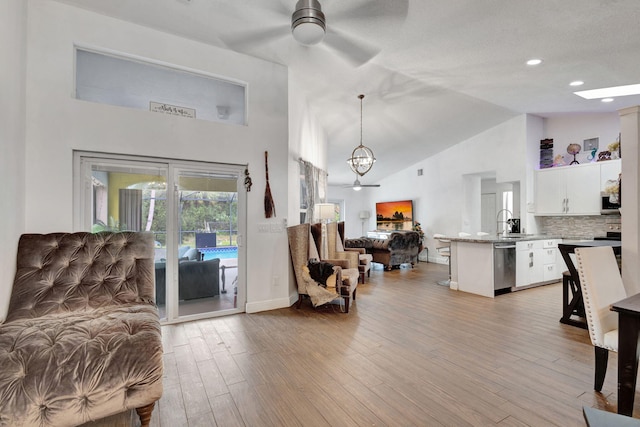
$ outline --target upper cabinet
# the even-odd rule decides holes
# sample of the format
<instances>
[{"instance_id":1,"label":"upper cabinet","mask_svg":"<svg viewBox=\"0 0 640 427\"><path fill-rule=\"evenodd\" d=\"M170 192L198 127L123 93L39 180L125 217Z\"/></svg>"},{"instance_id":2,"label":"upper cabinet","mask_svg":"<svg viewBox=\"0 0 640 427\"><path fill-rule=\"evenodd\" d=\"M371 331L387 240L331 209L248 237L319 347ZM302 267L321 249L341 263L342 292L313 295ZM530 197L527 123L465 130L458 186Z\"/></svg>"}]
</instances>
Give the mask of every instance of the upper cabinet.
<instances>
[{"instance_id":1,"label":"upper cabinet","mask_svg":"<svg viewBox=\"0 0 640 427\"><path fill-rule=\"evenodd\" d=\"M602 162L537 170L535 176L535 191L536 215L558 216L565 215L600 215L601 165L610 162Z\"/></svg>"},{"instance_id":2,"label":"upper cabinet","mask_svg":"<svg viewBox=\"0 0 640 427\"><path fill-rule=\"evenodd\" d=\"M601 179L600 184L600 191L605 191L608 185L607 181L614 181L618 179L621 172L621 159L611 160L597 163L601 166L600 175Z\"/></svg>"}]
</instances>

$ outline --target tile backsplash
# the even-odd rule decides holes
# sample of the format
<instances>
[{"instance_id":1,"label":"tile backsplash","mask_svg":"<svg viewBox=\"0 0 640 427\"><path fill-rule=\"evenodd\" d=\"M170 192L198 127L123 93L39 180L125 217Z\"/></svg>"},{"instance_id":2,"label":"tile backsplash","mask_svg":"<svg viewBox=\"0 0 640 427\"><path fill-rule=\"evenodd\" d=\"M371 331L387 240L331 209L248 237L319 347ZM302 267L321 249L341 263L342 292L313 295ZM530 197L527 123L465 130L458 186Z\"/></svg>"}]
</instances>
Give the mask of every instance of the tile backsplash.
<instances>
[{"instance_id":1,"label":"tile backsplash","mask_svg":"<svg viewBox=\"0 0 640 427\"><path fill-rule=\"evenodd\" d=\"M561 216L537 217L539 233L546 234L559 235L565 238L590 238L605 236L607 232L612 231L621 232L621 215L597 215L595 216Z\"/></svg>"}]
</instances>

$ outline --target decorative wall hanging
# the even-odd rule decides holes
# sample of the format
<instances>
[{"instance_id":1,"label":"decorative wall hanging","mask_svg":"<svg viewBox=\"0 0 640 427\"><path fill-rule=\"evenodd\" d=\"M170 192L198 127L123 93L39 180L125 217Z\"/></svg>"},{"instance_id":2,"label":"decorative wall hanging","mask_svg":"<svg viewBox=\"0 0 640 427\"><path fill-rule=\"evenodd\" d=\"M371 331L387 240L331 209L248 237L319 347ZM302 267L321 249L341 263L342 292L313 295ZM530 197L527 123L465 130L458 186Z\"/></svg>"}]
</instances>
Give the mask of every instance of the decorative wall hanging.
<instances>
[{"instance_id":1,"label":"decorative wall hanging","mask_svg":"<svg viewBox=\"0 0 640 427\"><path fill-rule=\"evenodd\" d=\"M247 167L244 172L245 176L244 184L247 192L251 192L252 180L249 173L248 167Z\"/></svg>"},{"instance_id":2,"label":"decorative wall hanging","mask_svg":"<svg viewBox=\"0 0 640 427\"><path fill-rule=\"evenodd\" d=\"M265 217L268 218L275 217L276 215L274 200L273 199L270 188L268 170L268 151L265 151L265 162L266 184L265 195L264 199Z\"/></svg>"}]
</instances>

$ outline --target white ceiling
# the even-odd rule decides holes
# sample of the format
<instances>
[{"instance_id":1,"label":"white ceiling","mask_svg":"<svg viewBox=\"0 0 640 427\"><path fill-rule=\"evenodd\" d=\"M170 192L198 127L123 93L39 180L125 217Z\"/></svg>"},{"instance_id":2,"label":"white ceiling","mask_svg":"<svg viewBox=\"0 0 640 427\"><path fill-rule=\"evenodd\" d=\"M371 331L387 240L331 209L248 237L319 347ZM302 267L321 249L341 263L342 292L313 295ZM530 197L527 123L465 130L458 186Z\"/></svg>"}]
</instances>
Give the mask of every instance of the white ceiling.
<instances>
[{"instance_id":1,"label":"white ceiling","mask_svg":"<svg viewBox=\"0 0 640 427\"><path fill-rule=\"evenodd\" d=\"M355 178L345 161L359 143L360 133L358 94L365 93L364 106L363 143L373 149L378 160L371 171L360 180L364 183L370 183L524 112L547 117L557 114L611 112L640 103L640 96L620 97L610 104L579 98L572 91L640 83L640 0L320 0L327 20L327 36L322 44L311 47L298 45L290 36L290 17L297 0L58 0L66 3L217 46L224 47L289 66L291 76L303 86L313 111L327 131L329 142L329 183L351 183ZM535 57L543 59L542 65L535 67L526 66L524 61ZM585 85L576 90L568 85L572 80L583 80Z\"/></svg>"}]
</instances>

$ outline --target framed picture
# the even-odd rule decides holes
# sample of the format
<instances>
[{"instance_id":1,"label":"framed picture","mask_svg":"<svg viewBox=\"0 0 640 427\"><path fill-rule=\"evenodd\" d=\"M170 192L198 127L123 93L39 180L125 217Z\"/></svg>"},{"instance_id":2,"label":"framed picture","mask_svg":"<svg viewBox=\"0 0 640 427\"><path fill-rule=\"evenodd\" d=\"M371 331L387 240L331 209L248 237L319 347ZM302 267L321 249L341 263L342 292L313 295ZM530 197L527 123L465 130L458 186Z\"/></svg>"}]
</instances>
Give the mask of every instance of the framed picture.
<instances>
[{"instance_id":1,"label":"framed picture","mask_svg":"<svg viewBox=\"0 0 640 427\"><path fill-rule=\"evenodd\" d=\"M403 201L382 202L376 203L376 225L378 230L390 231L405 230L412 230L413 224L413 205L412 200L401 200Z\"/></svg>"}]
</instances>

